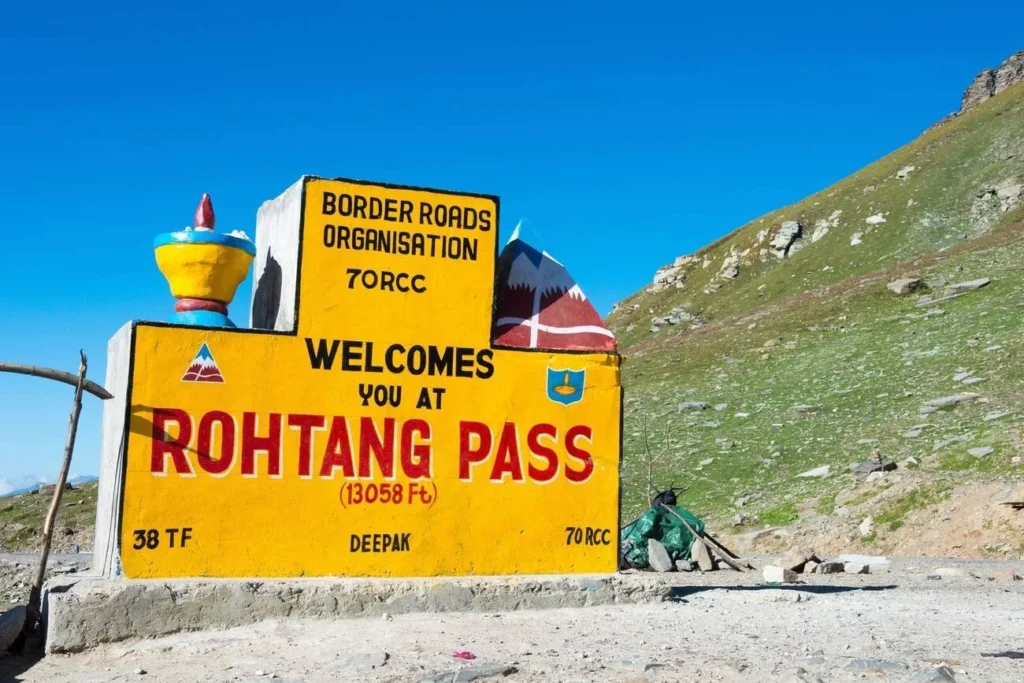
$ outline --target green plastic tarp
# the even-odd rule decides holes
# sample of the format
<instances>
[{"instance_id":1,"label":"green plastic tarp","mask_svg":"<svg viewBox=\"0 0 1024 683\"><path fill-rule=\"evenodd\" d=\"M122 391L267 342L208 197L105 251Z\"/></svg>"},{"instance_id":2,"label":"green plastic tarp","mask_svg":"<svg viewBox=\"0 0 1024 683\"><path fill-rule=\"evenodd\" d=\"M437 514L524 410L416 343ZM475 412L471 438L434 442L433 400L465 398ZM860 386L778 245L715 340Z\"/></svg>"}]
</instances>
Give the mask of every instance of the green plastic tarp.
<instances>
[{"instance_id":1,"label":"green plastic tarp","mask_svg":"<svg viewBox=\"0 0 1024 683\"><path fill-rule=\"evenodd\" d=\"M690 560L691 547L695 539L683 522L663 508L652 507L640 516L636 521L622 529L620 543L623 564L627 567L644 568L648 566L648 539L654 538L663 544L672 560ZM705 526L703 521L687 510L674 506L668 506L677 513L699 534L703 534Z\"/></svg>"}]
</instances>

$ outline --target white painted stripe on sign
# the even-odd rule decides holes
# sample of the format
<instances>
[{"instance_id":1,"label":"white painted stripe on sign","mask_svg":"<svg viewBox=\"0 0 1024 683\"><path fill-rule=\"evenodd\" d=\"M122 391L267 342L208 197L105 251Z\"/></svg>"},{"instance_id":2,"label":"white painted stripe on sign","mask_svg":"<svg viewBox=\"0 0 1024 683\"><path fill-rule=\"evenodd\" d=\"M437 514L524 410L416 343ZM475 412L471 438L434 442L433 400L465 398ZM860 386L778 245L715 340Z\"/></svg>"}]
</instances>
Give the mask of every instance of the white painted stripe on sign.
<instances>
[{"instance_id":1,"label":"white painted stripe on sign","mask_svg":"<svg viewBox=\"0 0 1024 683\"><path fill-rule=\"evenodd\" d=\"M614 338L612 332L605 328L591 325L567 327L556 327L537 322L531 319L511 317L506 317L497 319L497 326L504 326L508 325L513 326L524 324L534 329L554 334L570 334L591 333Z\"/></svg>"}]
</instances>

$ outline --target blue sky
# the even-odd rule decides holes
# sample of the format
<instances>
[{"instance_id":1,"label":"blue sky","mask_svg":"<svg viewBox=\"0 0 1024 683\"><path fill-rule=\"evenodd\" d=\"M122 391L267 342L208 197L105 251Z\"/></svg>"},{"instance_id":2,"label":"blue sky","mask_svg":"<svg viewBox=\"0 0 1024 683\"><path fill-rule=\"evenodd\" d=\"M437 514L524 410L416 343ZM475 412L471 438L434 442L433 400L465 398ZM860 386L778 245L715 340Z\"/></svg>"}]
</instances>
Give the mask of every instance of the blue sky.
<instances>
[{"instance_id":1,"label":"blue sky","mask_svg":"<svg viewBox=\"0 0 1024 683\"><path fill-rule=\"evenodd\" d=\"M820 189L903 144L954 108L972 76L1023 47L1024 4L988 3L983 18L974 4L941 2L859 3L845 10L828 3L728 3L722 6L587 4L585 11L546 3L515 3L512 10L421 2L378 9L370 3L135 3L97 12L86 3L7 3L0 26L0 212L5 260L0 273L0 359L75 370L79 347L90 356L92 378L104 377L106 339L127 319L165 319L174 302L152 260L153 236L187 225L201 192L212 193L220 228L253 230L256 208L305 173L493 193L502 197L502 233L507 236L519 218L529 219L528 238L564 262L602 312L649 281L656 268L763 213ZM72 389L37 379L0 375L0 477L10 480L57 473ZM89 398L83 414L74 472L97 472L101 404ZM232 317L245 322L249 282L237 295Z\"/></svg>"}]
</instances>

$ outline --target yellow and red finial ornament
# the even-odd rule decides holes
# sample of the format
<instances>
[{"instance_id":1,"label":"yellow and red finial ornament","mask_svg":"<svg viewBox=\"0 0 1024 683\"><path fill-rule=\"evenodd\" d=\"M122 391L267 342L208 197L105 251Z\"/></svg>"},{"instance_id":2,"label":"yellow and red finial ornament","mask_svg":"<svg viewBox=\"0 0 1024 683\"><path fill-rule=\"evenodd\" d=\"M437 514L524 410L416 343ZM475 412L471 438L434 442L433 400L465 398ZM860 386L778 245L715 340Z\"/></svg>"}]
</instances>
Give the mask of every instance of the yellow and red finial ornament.
<instances>
[{"instance_id":1,"label":"yellow and red finial ornament","mask_svg":"<svg viewBox=\"0 0 1024 683\"><path fill-rule=\"evenodd\" d=\"M236 327L227 317L228 307L236 292L237 287L246 276L255 253L255 246L244 232L237 230L227 234L214 233L215 218L212 201L208 193L203 193L193 218L194 226L175 232L158 235L154 242L154 250L158 267L169 283L172 295L177 299L172 322L187 325L209 327Z\"/></svg>"}]
</instances>

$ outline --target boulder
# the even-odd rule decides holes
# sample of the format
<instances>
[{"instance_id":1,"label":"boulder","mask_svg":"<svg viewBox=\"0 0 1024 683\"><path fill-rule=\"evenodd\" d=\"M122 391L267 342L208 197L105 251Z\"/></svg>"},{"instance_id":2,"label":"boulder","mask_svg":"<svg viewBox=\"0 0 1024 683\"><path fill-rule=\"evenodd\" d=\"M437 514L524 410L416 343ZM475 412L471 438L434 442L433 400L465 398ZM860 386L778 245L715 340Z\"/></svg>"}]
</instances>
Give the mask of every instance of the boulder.
<instances>
[{"instance_id":1,"label":"boulder","mask_svg":"<svg viewBox=\"0 0 1024 683\"><path fill-rule=\"evenodd\" d=\"M833 561L827 561L819 563L816 574L826 574L843 573L845 569L845 565L843 562Z\"/></svg>"},{"instance_id":2,"label":"boulder","mask_svg":"<svg viewBox=\"0 0 1024 683\"><path fill-rule=\"evenodd\" d=\"M995 195L1000 203L1000 210L1005 213L1018 205L1024 197L1024 184L1008 181L995 188Z\"/></svg>"},{"instance_id":3,"label":"boulder","mask_svg":"<svg viewBox=\"0 0 1024 683\"><path fill-rule=\"evenodd\" d=\"M905 295L910 294L922 288L924 284L922 278L912 277L903 277L888 283L887 288L895 294L900 295Z\"/></svg>"},{"instance_id":4,"label":"boulder","mask_svg":"<svg viewBox=\"0 0 1024 683\"><path fill-rule=\"evenodd\" d=\"M723 266L722 270L720 271L719 276L726 279L735 279L740 274L740 267L738 263L730 263Z\"/></svg>"},{"instance_id":5,"label":"boulder","mask_svg":"<svg viewBox=\"0 0 1024 683\"><path fill-rule=\"evenodd\" d=\"M962 393L933 399L926 401L921 408L933 408L938 409L952 407L979 399L981 395L975 394Z\"/></svg>"},{"instance_id":6,"label":"boulder","mask_svg":"<svg viewBox=\"0 0 1024 683\"><path fill-rule=\"evenodd\" d=\"M981 278L973 280L965 281L948 285L947 289L953 292L957 292L977 290L986 286L991 282L991 278Z\"/></svg>"},{"instance_id":7,"label":"boulder","mask_svg":"<svg viewBox=\"0 0 1024 683\"><path fill-rule=\"evenodd\" d=\"M795 476L805 478L824 478L830 476L830 466L823 466L803 472Z\"/></svg>"},{"instance_id":8,"label":"boulder","mask_svg":"<svg viewBox=\"0 0 1024 683\"><path fill-rule=\"evenodd\" d=\"M709 407L708 403L700 401L687 401L679 404L678 412L697 411L701 411L705 410Z\"/></svg>"},{"instance_id":9,"label":"boulder","mask_svg":"<svg viewBox=\"0 0 1024 683\"><path fill-rule=\"evenodd\" d=\"M670 265L662 268L656 271L653 281L653 285L665 285L672 284L679 280L685 279L685 272L682 272L679 266Z\"/></svg>"},{"instance_id":10,"label":"boulder","mask_svg":"<svg viewBox=\"0 0 1024 683\"><path fill-rule=\"evenodd\" d=\"M1003 62L995 71L993 82L993 94L997 95L1020 82L1024 82L1024 49L1012 55Z\"/></svg>"},{"instance_id":11,"label":"boulder","mask_svg":"<svg viewBox=\"0 0 1024 683\"><path fill-rule=\"evenodd\" d=\"M691 547L691 559L693 563L697 565L701 572L713 571L715 566L704 543L696 539Z\"/></svg>"},{"instance_id":12,"label":"boulder","mask_svg":"<svg viewBox=\"0 0 1024 683\"><path fill-rule=\"evenodd\" d=\"M793 243L802 235L802 227L799 222L790 220L782 223L770 242L771 249L776 257L783 258L790 254Z\"/></svg>"},{"instance_id":13,"label":"boulder","mask_svg":"<svg viewBox=\"0 0 1024 683\"><path fill-rule=\"evenodd\" d=\"M792 570L773 565L766 565L763 569L763 578L766 583L791 583L797 581L797 574Z\"/></svg>"},{"instance_id":14,"label":"boulder","mask_svg":"<svg viewBox=\"0 0 1024 683\"><path fill-rule=\"evenodd\" d=\"M870 569L869 565L849 562L844 564L844 573L851 574L869 574Z\"/></svg>"},{"instance_id":15,"label":"boulder","mask_svg":"<svg viewBox=\"0 0 1024 683\"><path fill-rule=\"evenodd\" d=\"M774 563L778 566L796 572L801 572L804 568L806 564L814 555L814 551L795 547L793 547L786 552L781 559Z\"/></svg>"},{"instance_id":16,"label":"boulder","mask_svg":"<svg viewBox=\"0 0 1024 683\"><path fill-rule=\"evenodd\" d=\"M994 94L995 86L995 71L992 69L985 69L976 76L965 92L962 99L960 111L962 113L970 109L988 99Z\"/></svg>"},{"instance_id":17,"label":"boulder","mask_svg":"<svg viewBox=\"0 0 1024 683\"><path fill-rule=\"evenodd\" d=\"M995 450L991 447L975 447L968 449L968 453L973 456L979 458L991 455Z\"/></svg>"},{"instance_id":18,"label":"boulder","mask_svg":"<svg viewBox=\"0 0 1024 683\"><path fill-rule=\"evenodd\" d=\"M7 610L0 614L0 657L8 650L21 633L24 626L26 615L26 608L22 605L18 605Z\"/></svg>"},{"instance_id":19,"label":"boulder","mask_svg":"<svg viewBox=\"0 0 1024 683\"><path fill-rule=\"evenodd\" d=\"M666 548L656 539L650 538L648 541L648 561L651 568L658 572L668 572L673 570L675 566Z\"/></svg>"}]
</instances>

